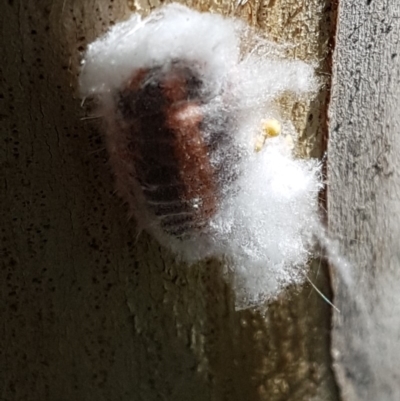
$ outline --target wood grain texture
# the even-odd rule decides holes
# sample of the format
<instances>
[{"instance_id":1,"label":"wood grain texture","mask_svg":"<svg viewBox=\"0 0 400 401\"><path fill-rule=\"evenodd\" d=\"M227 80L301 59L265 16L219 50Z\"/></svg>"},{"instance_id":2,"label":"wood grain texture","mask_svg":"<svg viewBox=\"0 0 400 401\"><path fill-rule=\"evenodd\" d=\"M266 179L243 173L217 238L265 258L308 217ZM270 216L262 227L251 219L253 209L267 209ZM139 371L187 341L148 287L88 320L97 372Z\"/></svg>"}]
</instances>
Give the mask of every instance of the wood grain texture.
<instances>
[{"instance_id":1,"label":"wood grain texture","mask_svg":"<svg viewBox=\"0 0 400 401\"><path fill-rule=\"evenodd\" d=\"M329 346L330 308L308 285L299 290L291 289L265 311L235 311L233 293L224 280L222 268L217 262L188 267L179 263L146 234L136 238L134 223L126 218L126 210L116 196L102 137L94 120L80 120L84 113L76 92L76 82L81 54L85 47L110 25L136 10L146 12L160 3L88 0L51 0L29 1L8 0L0 4L1 46L1 128L3 144L0 150L0 161L3 173L0 193L1 249L0 307L1 325L0 399L5 401L180 400L253 400L288 401L318 399L335 401L337 396L330 366ZM329 73L329 65L324 61L328 54L334 15L328 0L297 1L279 0L247 3L238 13L278 39L288 40L296 45L292 51L300 58L316 61L320 72ZM286 98L286 111L296 117L296 124L304 133L303 154L320 154L324 130L327 86L312 105ZM234 3L206 1L186 2L200 9L233 14ZM329 292L328 278L317 262L312 279L325 293Z\"/></svg>"},{"instance_id":2,"label":"wood grain texture","mask_svg":"<svg viewBox=\"0 0 400 401\"><path fill-rule=\"evenodd\" d=\"M341 310L341 314L335 316L334 341L334 351L336 370L342 390L344 400L400 400L400 389L398 377L399 367L400 307L399 303L400 273L400 178L399 174L400 152L400 95L399 91L400 77L400 7L399 2L386 1L342 2L340 8L336 50L334 58L333 90L330 111L328 159L328 216L330 232L342 243L341 253L350 261L348 265L339 265L336 272L335 303Z\"/></svg>"}]
</instances>

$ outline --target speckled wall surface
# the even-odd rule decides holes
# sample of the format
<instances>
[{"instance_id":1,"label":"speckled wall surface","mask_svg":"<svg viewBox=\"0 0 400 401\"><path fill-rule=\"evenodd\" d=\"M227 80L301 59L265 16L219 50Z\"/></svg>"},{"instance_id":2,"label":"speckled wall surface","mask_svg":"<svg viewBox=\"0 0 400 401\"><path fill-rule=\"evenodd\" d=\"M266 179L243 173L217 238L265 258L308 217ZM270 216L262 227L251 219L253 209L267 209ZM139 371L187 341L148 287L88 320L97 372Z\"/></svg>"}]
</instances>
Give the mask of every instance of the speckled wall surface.
<instances>
[{"instance_id":1,"label":"speckled wall surface","mask_svg":"<svg viewBox=\"0 0 400 401\"><path fill-rule=\"evenodd\" d=\"M113 193L113 183L102 138L94 121L80 119L85 113L76 94L76 77L79 57L86 45L113 22L121 20L133 10L149 10L149 4L112 0L8 1L1 2L1 65L0 117L2 145L0 149L1 177L1 260L0 399L28 401L115 400L273 400L337 400L337 395L330 366L329 346L330 307L309 287L289 292L263 312L247 311L235 312L232 292L223 279L218 262L189 267L177 263L145 233L136 239L134 223L127 221L125 208ZM249 1L238 13L271 34L273 38L299 44L293 50L298 57L318 63L322 77L329 73L328 53L335 12L330 1L271 0L262 3ZM323 84L320 97L311 105L295 103L292 99L285 99L288 113L294 113L300 130L307 122L301 154L321 155L325 130L327 84ZM188 5L233 14L233 4L204 1ZM317 263L312 280L326 293L330 293L326 270Z\"/></svg>"},{"instance_id":2,"label":"speckled wall surface","mask_svg":"<svg viewBox=\"0 0 400 401\"><path fill-rule=\"evenodd\" d=\"M399 131L400 127L400 61L400 2L385 1L353 2L342 2L339 12L340 22L337 33L337 45L334 56L332 97L329 111L330 119L330 136L327 168L329 181L328 202L328 214L329 228L340 242L340 251L347 261L337 264L339 268L335 272L335 300L342 313L335 315L333 333L333 354L335 358L335 369L344 399L350 401L400 400L400 348L400 305L399 301L400 275L400 157Z\"/></svg>"}]
</instances>

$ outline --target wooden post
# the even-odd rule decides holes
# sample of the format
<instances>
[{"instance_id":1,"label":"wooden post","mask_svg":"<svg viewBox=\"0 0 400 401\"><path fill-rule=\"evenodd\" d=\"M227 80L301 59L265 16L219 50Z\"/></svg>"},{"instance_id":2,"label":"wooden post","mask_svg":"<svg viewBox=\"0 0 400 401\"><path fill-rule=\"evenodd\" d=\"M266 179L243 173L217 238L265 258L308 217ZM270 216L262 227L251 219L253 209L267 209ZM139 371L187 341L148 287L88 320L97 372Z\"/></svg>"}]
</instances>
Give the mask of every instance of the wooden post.
<instances>
[{"instance_id":1,"label":"wooden post","mask_svg":"<svg viewBox=\"0 0 400 401\"><path fill-rule=\"evenodd\" d=\"M42 0L38 1L4 0L0 6L1 28L1 106L0 120L2 136L0 159L2 174L0 197L1 245L0 313L1 317L0 400L15 401L127 400L220 401L267 400L271 401L308 400L314 396L324 400L338 400L330 364L330 307L308 284L301 289L291 289L264 311L235 311L232 291L223 279L221 266L216 262L189 267L179 263L145 233L136 240L134 223L126 219L126 211L114 192L103 140L94 121L80 119L84 114L75 90L80 58L86 46L111 24L126 18L131 11L147 12L159 2L108 0ZM296 1L250 1L236 12L275 38L293 43L292 55L318 64L321 77L329 73L329 44L333 36L335 13L329 0ZM293 113L304 142L302 153L306 155L322 155L324 142L328 83L324 81L318 99L311 105L286 99L287 113ZM206 0L186 3L198 8L233 15L236 5L232 2L210 2ZM317 267L311 278L323 292L330 293L327 273Z\"/></svg>"},{"instance_id":2,"label":"wooden post","mask_svg":"<svg viewBox=\"0 0 400 401\"><path fill-rule=\"evenodd\" d=\"M336 273L335 302L341 311L335 318L335 326L333 331L335 364L344 400L400 400L399 367L400 308L399 304L400 266L400 181L398 168L400 164L400 97L399 93L400 75L400 6L398 2L386 1L367 1L363 2L342 2L340 7L330 110L328 161L328 222L331 233L340 241L342 254L349 262L345 264L338 263Z\"/></svg>"}]
</instances>

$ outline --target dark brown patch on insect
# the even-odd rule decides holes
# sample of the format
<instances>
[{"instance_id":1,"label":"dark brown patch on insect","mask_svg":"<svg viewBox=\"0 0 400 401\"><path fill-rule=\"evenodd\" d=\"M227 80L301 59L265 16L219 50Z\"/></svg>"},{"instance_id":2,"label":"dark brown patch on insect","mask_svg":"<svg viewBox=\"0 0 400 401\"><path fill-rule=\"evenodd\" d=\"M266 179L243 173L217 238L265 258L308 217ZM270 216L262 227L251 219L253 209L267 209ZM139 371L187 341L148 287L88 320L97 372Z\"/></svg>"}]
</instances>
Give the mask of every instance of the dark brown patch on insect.
<instances>
[{"instance_id":1,"label":"dark brown patch on insect","mask_svg":"<svg viewBox=\"0 0 400 401\"><path fill-rule=\"evenodd\" d=\"M202 132L202 127L207 121L202 112L204 93L202 81L192 69L182 63L173 63L168 67L159 67L137 71L128 84L118 95L118 110L124 122L124 135L134 167L136 178L140 185L148 208L157 216L164 231L179 238L201 229L216 212L220 193L218 185L221 168L210 160L210 152L216 148L223 135L223 128L217 130L206 140Z\"/></svg>"}]
</instances>

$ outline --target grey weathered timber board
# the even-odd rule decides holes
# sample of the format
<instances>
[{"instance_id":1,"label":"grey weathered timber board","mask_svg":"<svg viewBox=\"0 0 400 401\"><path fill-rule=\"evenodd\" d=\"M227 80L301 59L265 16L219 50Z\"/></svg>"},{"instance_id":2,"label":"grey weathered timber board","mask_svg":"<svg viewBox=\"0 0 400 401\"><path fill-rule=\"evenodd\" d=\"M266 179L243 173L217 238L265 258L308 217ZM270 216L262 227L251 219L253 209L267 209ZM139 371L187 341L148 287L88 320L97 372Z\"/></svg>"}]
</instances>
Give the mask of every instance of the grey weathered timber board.
<instances>
[{"instance_id":1,"label":"grey weathered timber board","mask_svg":"<svg viewBox=\"0 0 400 401\"><path fill-rule=\"evenodd\" d=\"M400 2L391 0L381 1L342 1L339 7L338 28L334 58L332 93L330 112L328 155L328 223L331 234L340 241L342 255L348 259L349 264L336 266L335 303L342 312L335 315L333 337L333 353L344 400L377 401L396 401L400 399L400 178Z\"/></svg>"}]
</instances>

